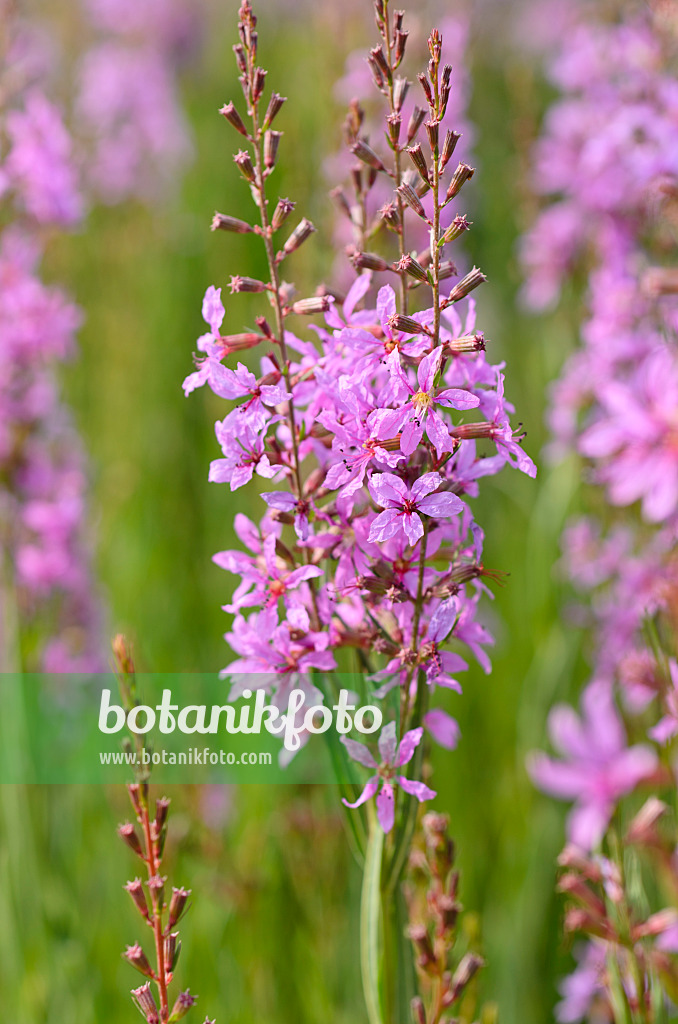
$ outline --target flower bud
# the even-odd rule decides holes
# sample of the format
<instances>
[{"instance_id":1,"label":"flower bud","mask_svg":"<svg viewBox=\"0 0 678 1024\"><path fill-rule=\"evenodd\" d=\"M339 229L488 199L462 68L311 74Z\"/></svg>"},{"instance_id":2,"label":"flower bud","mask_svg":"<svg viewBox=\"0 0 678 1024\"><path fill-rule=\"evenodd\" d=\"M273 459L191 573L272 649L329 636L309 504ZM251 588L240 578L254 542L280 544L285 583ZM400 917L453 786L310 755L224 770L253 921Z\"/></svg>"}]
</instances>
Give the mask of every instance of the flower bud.
<instances>
[{"instance_id":1,"label":"flower bud","mask_svg":"<svg viewBox=\"0 0 678 1024\"><path fill-rule=\"evenodd\" d=\"M142 802L146 803L147 797L147 784L132 783L127 786L128 793L134 810L138 820L141 820L142 810Z\"/></svg>"},{"instance_id":2,"label":"flower bud","mask_svg":"<svg viewBox=\"0 0 678 1024\"><path fill-rule=\"evenodd\" d=\"M171 929L176 925L182 915L185 911L186 905L188 898L191 894L191 890L175 887L172 891L169 908L168 927Z\"/></svg>"},{"instance_id":3,"label":"flower bud","mask_svg":"<svg viewBox=\"0 0 678 1024\"><path fill-rule=\"evenodd\" d=\"M433 94L429 80L424 72L420 72L417 77L425 94L429 107L433 107L434 100L433 98Z\"/></svg>"},{"instance_id":4,"label":"flower bud","mask_svg":"<svg viewBox=\"0 0 678 1024\"><path fill-rule=\"evenodd\" d=\"M475 266L452 290L447 300L440 307L444 308L462 299L478 286L486 281L487 277Z\"/></svg>"},{"instance_id":5,"label":"flower bud","mask_svg":"<svg viewBox=\"0 0 678 1024\"><path fill-rule=\"evenodd\" d=\"M331 304L331 298L326 295L321 296L316 296L305 299L299 300L292 305L291 309L293 313L301 315L313 315L327 312Z\"/></svg>"},{"instance_id":6,"label":"flower bud","mask_svg":"<svg viewBox=\"0 0 678 1024\"><path fill-rule=\"evenodd\" d=\"M131 991L132 997L139 1008L143 1016L145 1016L148 1024L158 1024L159 1020L158 1012L151 989L150 981L139 988Z\"/></svg>"},{"instance_id":7,"label":"flower bud","mask_svg":"<svg viewBox=\"0 0 678 1024\"><path fill-rule=\"evenodd\" d=\"M481 351L485 350L485 340L482 331L471 335L463 335L455 339L445 342L443 346L445 355L453 356Z\"/></svg>"},{"instance_id":8,"label":"flower bud","mask_svg":"<svg viewBox=\"0 0 678 1024\"><path fill-rule=\"evenodd\" d=\"M385 171L384 165L380 158L364 139L358 139L351 147L351 152L360 160L377 171Z\"/></svg>"},{"instance_id":9,"label":"flower bud","mask_svg":"<svg viewBox=\"0 0 678 1024\"><path fill-rule=\"evenodd\" d=\"M397 265L398 271L404 271L410 276L423 283L428 283L429 280L426 271L417 260L407 254L402 256Z\"/></svg>"},{"instance_id":10,"label":"flower bud","mask_svg":"<svg viewBox=\"0 0 678 1024\"><path fill-rule=\"evenodd\" d=\"M394 84L394 108L399 114L401 111L411 83L405 78L396 78Z\"/></svg>"},{"instance_id":11,"label":"flower bud","mask_svg":"<svg viewBox=\"0 0 678 1024\"><path fill-rule=\"evenodd\" d=\"M351 208L349 203L343 191L340 186L338 186L331 190L329 194L340 210L350 219L352 219Z\"/></svg>"},{"instance_id":12,"label":"flower bud","mask_svg":"<svg viewBox=\"0 0 678 1024\"><path fill-rule=\"evenodd\" d=\"M408 182L403 182L396 190L404 202L422 219L427 219L425 211L420 199L412 186Z\"/></svg>"},{"instance_id":13,"label":"flower bud","mask_svg":"<svg viewBox=\"0 0 678 1024\"><path fill-rule=\"evenodd\" d=\"M164 953L165 968L167 972L171 974L174 972L179 956L181 948L181 944L178 940L179 936L179 932L172 932L165 936Z\"/></svg>"},{"instance_id":14,"label":"flower bud","mask_svg":"<svg viewBox=\"0 0 678 1024\"><path fill-rule=\"evenodd\" d=\"M458 999L478 971L484 964L484 960L477 954L470 952L464 955L457 968L452 979L449 998L449 1005Z\"/></svg>"},{"instance_id":15,"label":"flower bud","mask_svg":"<svg viewBox=\"0 0 678 1024\"><path fill-rule=\"evenodd\" d=\"M382 272L392 269L391 264L378 254L365 252L353 251L349 257L355 269L365 269Z\"/></svg>"},{"instance_id":16,"label":"flower bud","mask_svg":"<svg viewBox=\"0 0 678 1024\"><path fill-rule=\"evenodd\" d=\"M138 836L134 827L131 823L124 823L117 828L118 834L128 847L142 859L146 859Z\"/></svg>"},{"instance_id":17,"label":"flower bud","mask_svg":"<svg viewBox=\"0 0 678 1024\"><path fill-rule=\"evenodd\" d=\"M416 137L423 122L426 116L426 111L416 106L415 106L410 118L407 131L407 140L408 144L412 143Z\"/></svg>"},{"instance_id":18,"label":"flower bud","mask_svg":"<svg viewBox=\"0 0 678 1024\"><path fill-rule=\"evenodd\" d=\"M250 155L247 151L241 150L236 154L234 156L234 160L245 179L251 183L255 183L256 177L254 166Z\"/></svg>"},{"instance_id":19,"label":"flower bud","mask_svg":"<svg viewBox=\"0 0 678 1024\"><path fill-rule=\"evenodd\" d=\"M239 44L237 44L232 47L234 52L238 69L241 74L245 74L247 70L247 66L245 52L243 46Z\"/></svg>"},{"instance_id":20,"label":"flower bud","mask_svg":"<svg viewBox=\"0 0 678 1024\"><path fill-rule=\"evenodd\" d=\"M443 145L439 165L439 173L442 173L453 154L459 139L461 138L461 134L448 129Z\"/></svg>"},{"instance_id":21,"label":"flower bud","mask_svg":"<svg viewBox=\"0 0 678 1024\"><path fill-rule=\"evenodd\" d=\"M244 292L251 293L260 293L266 290L266 285L261 281L245 276L236 275L231 277L230 284L231 294Z\"/></svg>"},{"instance_id":22,"label":"flower bud","mask_svg":"<svg viewBox=\"0 0 678 1024\"><path fill-rule=\"evenodd\" d=\"M253 227L246 222L230 216L215 212L211 225L211 231L221 230L241 234L253 232Z\"/></svg>"},{"instance_id":23,"label":"flower bud","mask_svg":"<svg viewBox=\"0 0 678 1024\"><path fill-rule=\"evenodd\" d=\"M448 187L446 195L445 202L448 202L458 194L465 182L473 176L475 169L464 163L460 163L458 166Z\"/></svg>"},{"instance_id":24,"label":"flower bud","mask_svg":"<svg viewBox=\"0 0 678 1024\"><path fill-rule=\"evenodd\" d=\"M303 218L283 245L283 252L288 255L295 251L317 230L310 220Z\"/></svg>"},{"instance_id":25,"label":"flower bud","mask_svg":"<svg viewBox=\"0 0 678 1024\"><path fill-rule=\"evenodd\" d=\"M153 977L153 973L148 960L141 946L136 942L133 946L128 946L123 955L127 959L130 964L146 977Z\"/></svg>"},{"instance_id":26,"label":"flower bud","mask_svg":"<svg viewBox=\"0 0 678 1024\"><path fill-rule=\"evenodd\" d=\"M388 318L387 322L389 327L393 330L412 335L421 334L431 335L429 328L417 321L412 317L401 314L394 314Z\"/></svg>"},{"instance_id":27,"label":"flower bud","mask_svg":"<svg viewBox=\"0 0 678 1024\"><path fill-rule=\"evenodd\" d=\"M400 115L396 113L391 113L386 118L389 142L394 150L398 147L402 123L402 119Z\"/></svg>"},{"instance_id":28,"label":"flower bud","mask_svg":"<svg viewBox=\"0 0 678 1024\"><path fill-rule=\"evenodd\" d=\"M398 209L395 203L389 202L382 207L379 211L379 216L385 223L388 228L394 231L399 232L402 226L402 223Z\"/></svg>"},{"instance_id":29,"label":"flower bud","mask_svg":"<svg viewBox=\"0 0 678 1024\"><path fill-rule=\"evenodd\" d=\"M258 102L262 95L265 87L265 81L267 72L264 68L257 67L254 72L253 81L252 94L253 102Z\"/></svg>"},{"instance_id":30,"label":"flower bud","mask_svg":"<svg viewBox=\"0 0 678 1024\"><path fill-rule=\"evenodd\" d=\"M286 97L283 97L274 92L270 98L267 110L264 117L263 128L268 129L286 101Z\"/></svg>"},{"instance_id":31,"label":"flower bud","mask_svg":"<svg viewBox=\"0 0 678 1024\"><path fill-rule=\"evenodd\" d=\"M147 884L151 894L151 899L153 907L156 912L162 909L164 901L164 885L167 879L166 876L153 875L149 880Z\"/></svg>"},{"instance_id":32,"label":"flower bud","mask_svg":"<svg viewBox=\"0 0 678 1024\"><path fill-rule=\"evenodd\" d=\"M451 78L452 66L447 63L443 69L440 91L440 104L439 115L441 119L445 116L451 89Z\"/></svg>"},{"instance_id":33,"label":"flower bud","mask_svg":"<svg viewBox=\"0 0 678 1024\"><path fill-rule=\"evenodd\" d=\"M371 61L376 67L384 80L390 83L392 77L392 73L387 61L382 47L379 45L372 48L369 52Z\"/></svg>"},{"instance_id":34,"label":"flower bud","mask_svg":"<svg viewBox=\"0 0 678 1024\"><path fill-rule=\"evenodd\" d=\"M435 972L436 966L436 960L431 941L427 928L423 925L419 924L411 925L408 931L409 936L415 947L417 955L417 963L420 969L429 973Z\"/></svg>"},{"instance_id":35,"label":"flower bud","mask_svg":"<svg viewBox=\"0 0 678 1024\"><path fill-rule=\"evenodd\" d=\"M437 152L439 145L439 122L436 120L426 120L425 125L430 147L433 153Z\"/></svg>"},{"instance_id":36,"label":"flower bud","mask_svg":"<svg viewBox=\"0 0 678 1024\"><path fill-rule=\"evenodd\" d=\"M275 208L271 222L271 226L274 231L279 229L294 209L296 204L288 198L280 198Z\"/></svg>"},{"instance_id":37,"label":"flower bud","mask_svg":"<svg viewBox=\"0 0 678 1024\"><path fill-rule=\"evenodd\" d=\"M423 181L428 185L430 181L428 167L420 144L418 143L406 149L415 167Z\"/></svg>"},{"instance_id":38,"label":"flower bud","mask_svg":"<svg viewBox=\"0 0 678 1024\"><path fill-rule=\"evenodd\" d=\"M166 823L171 802L170 798L162 797L156 800L155 831L159 835Z\"/></svg>"},{"instance_id":39,"label":"flower bud","mask_svg":"<svg viewBox=\"0 0 678 1024\"><path fill-rule=\"evenodd\" d=\"M438 274L439 282L457 275L458 271L456 265L451 261L442 261L439 265L439 272Z\"/></svg>"},{"instance_id":40,"label":"flower bud","mask_svg":"<svg viewBox=\"0 0 678 1024\"><path fill-rule=\"evenodd\" d=\"M117 634L112 641L112 649L118 670L123 676L129 676L134 674L135 670L131 649L129 642L122 634Z\"/></svg>"},{"instance_id":41,"label":"flower bud","mask_svg":"<svg viewBox=\"0 0 678 1024\"><path fill-rule=\"evenodd\" d=\"M266 168L271 169L275 166L280 141L283 133L269 129L265 134L264 139L264 163Z\"/></svg>"},{"instance_id":42,"label":"flower bud","mask_svg":"<svg viewBox=\"0 0 678 1024\"><path fill-rule=\"evenodd\" d=\"M418 996L411 1000L411 1008L414 1024L427 1024L426 1014L423 1002L421 998Z\"/></svg>"},{"instance_id":43,"label":"flower bud","mask_svg":"<svg viewBox=\"0 0 678 1024\"><path fill-rule=\"evenodd\" d=\"M196 1002L197 997L191 996L189 990L180 993L172 1009L169 1019L169 1024L173 1024L184 1017Z\"/></svg>"},{"instance_id":44,"label":"flower bud","mask_svg":"<svg viewBox=\"0 0 678 1024\"><path fill-rule=\"evenodd\" d=\"M647 845L656 846L660 841L660 837L656 827L658 821L668 810L668 806L656 797L650 797L632 820L625 838L625 843L633 845Z\"/></svg>"},{"instance_id":45,"label":"flower bud","mask_svg":"<svg viewBox=\"0 0 678 1024\"><path fill-rule=\"evenodd\" d=\"M132 881L129 881L124 887L130 895L142 916L148 920L149 912L148 907L141 879L137 878Z\"/></svg>"},{"instance_id":46,"label":"flower bud","mask_svg":"<svg viewBox=\"0 0 678 1024\"><path fill-rule=\"evenodd\" d=\"M404 58L406 45L409 33L400 29L396 29L395 38L395 45L394 49L395 53L394 58L394 68L398 68Z\"/></svg>"},{"instance_id":47,"label":"flower bud","mask_svg":"<svg viewBox=\"0 0 678 1024\"><path fill-rule=\"evenodd\" d=\"M219 113L241 134L246 137L248 137L248 132L244 123L233 102L229 102L220 108Z\"/></svg>"},{"instance_id":48,"label":"flower bud","mask_svg":"<svg viewBox=\"0 0 678 1024\"><path fill-rule=\"evenodd\" d=\"M470 228L470 223L465 215L457 215L445 231L439 242L440 245L454 241L457 237Z\"/></svg>"}]
</instances>

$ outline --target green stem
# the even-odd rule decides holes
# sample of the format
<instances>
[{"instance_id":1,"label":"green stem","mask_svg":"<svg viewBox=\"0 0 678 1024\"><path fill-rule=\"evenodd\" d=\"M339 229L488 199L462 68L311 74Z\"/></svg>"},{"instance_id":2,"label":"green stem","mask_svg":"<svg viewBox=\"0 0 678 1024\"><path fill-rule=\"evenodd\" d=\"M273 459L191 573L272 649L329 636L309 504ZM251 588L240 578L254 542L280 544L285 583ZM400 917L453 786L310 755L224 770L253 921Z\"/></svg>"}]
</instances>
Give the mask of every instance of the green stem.
<instances>
[{"instance_id":1,"label":"green stem","mask_svg":"<svg viewBox=\"0 0 678 1024\"><path fill-rule=\"evenodd\" d=\"M379 938L381 910L381 882L384 833L377 821L375 809L371 802L368 808L369 832L362 887L360 925L361 967L363 986L369 1024L384 1024L381 1007L380 994L380 943Z\"/></svg>"}]
</instances>

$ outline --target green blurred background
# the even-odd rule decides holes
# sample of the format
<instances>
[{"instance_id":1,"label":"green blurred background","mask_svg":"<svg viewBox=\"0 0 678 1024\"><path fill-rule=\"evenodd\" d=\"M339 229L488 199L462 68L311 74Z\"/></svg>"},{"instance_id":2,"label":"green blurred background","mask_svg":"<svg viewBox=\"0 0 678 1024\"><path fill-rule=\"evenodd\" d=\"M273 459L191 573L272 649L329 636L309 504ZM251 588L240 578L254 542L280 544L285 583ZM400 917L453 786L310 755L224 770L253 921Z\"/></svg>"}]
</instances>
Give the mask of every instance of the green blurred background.
<instances>
[{"instance_id":1,"label":"green blurred background","mask_svg":"<svg viewBox=\"0 0 678 1024\"><path fill-rule=\"evenodd\" d=\"M584 671L578 634L562 621L568 596L557 578L558 535L577 502L578 467L549 468L538 456L545 440L546 389L575 340L577 296L570 296L567 312L535 320L519 312L516 239L533 213L527 180L529 148L549 96L536 70L508 46L499 23L509 5L481 6L470 45L473 92L469 113L477 131L474 223L467 250L490 278L479 297L480 320L493 358L508 360L507 389L528 432L527 449L541 464L536 483L510 470L484 483L473 510L487 533L486 564L511 574L485 612L497 637L492 676L470 670L461 696L450 694L448 707L460 720L463 737L456 753L435 753L437 807L450 813L461 868L463 902L480 920L488 965L481 978L481 996L497 1003L503 1024L536 1024L551 1019L558 979L572 963L558 936L558 902L553 895L554 861L562 841L562 810L533 792L524 769L526 751L543 743L545 717L552 702L573 692ZM211 563L212 553L234 545L231 521L238 510L257 516L254 492L207 484L208 464L217 453L212 424L224 411L207 389L186 399L181 389L202 324L199 307L207 284L226 285L231 273L263 274L257 243L208 231L213 209L238 214L249 200L231 160L236 140L216 109L239 92L230 48L235 34L235 5L230 0L210 11L201 59L182 76L183 99L193 128L196 158L172 201L152 212L140 205L94 210L83 232L54 246L49 275L67 283L86 312L79 362L63 378L92 463L92 502L97 571L112 630L132 635L141 664L150 671L218 670L226 663L224 603L232 580ZM195 904L185 923L178 982L201 996L192 1020L215 1017L219 1024L345 1024L364 1021L357 952L360 873L344 839L335 791L324 787L242 787L231 790L176 790L167 864L172 881L193 887ZM121 948L143 936L123 883L137 870L114 830L127 815L125 793L89 788L27 790L0 788L0 984L5 1018L26 1024L115 1023L137 1019L127 994L139 977L120 957ZM269 85L290 98L279 120L285 134L276 186L322 229L295 258L295 282L308 295L334 264L326 239L334 217L321 164L341 143L342 111L332 96L349 50L374 44L363 17L325 0L302 11L270 2L260 13L260 47ZM232 331L254 321L255 305L223 291Z\"/></svg>"}]
</instances>

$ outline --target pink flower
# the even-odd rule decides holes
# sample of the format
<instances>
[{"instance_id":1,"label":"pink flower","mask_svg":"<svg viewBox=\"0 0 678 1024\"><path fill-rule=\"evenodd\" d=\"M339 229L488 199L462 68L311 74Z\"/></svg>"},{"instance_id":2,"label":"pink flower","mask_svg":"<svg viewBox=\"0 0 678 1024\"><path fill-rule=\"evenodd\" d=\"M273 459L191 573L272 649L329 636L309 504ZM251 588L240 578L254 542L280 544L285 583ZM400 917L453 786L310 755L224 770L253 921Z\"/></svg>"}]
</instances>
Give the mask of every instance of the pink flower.
<instances>
[{"instance_id":1,"label":"pink flower","mask_svg":"<svg viewBox=\"0 0 678 1024\"><path fill-rule=\"evenodd\" d=\"M480 406L480 399L469 391L457 388L439 389L436 384L441 365L442 349L436 348L422 359L417 370L418 388L414 388L401 369L400 374L404 389L411 396L405 404L385 419L384 428L390 434L402 431L401 450L407 456L411 455L419 445L425 431L440 458L444 452L454 451L455 443L450 434L449 425L442 417L436 406L465 410Z\"/></svg>"},{"instance_id":2,"label":"pink flower","mask_svg":"<svg viewBox=\"0 0 678 1024\"><path fill-rule=\"evenodd\" d=\"M376 503L385 509L372 523L368 541L383 542L403 532L411 545L416 543L425 533L419 512L431 517L441 518L462 513L464 506L460 499L452 493L436 491L444 481L438 472L430 472L417 479L410 490L402 479L391 473L373 474L368 486L370 492Z\"/></svg>"},{"instance_id":3,"label":"pink flower","mask_svg":"<svg viewBox=\"0 0 678 1024\"><path fill-rule=\"evenodd\" d=\"M582 697L583 714L581 718L570 707L562 705L553 709L549 718L549 729L554 744L567 760L556 761L541 753L533 754L529 766L533 781L545 791L559 798L575 800L575 805L568 822L568 835L571 842L582 849L591 850L599 844L619 799L634 790L638 783L652 774L658 763L657 754L647 745L638 745L627 748L624 728L614 704L611 687L607 683L595 681L589 684Z\"/></svg>"},{"instance_id":4,"label":"pink flower","mask_svg":"<svg viewBox=\"0 0 678 1024\"><path fill-rule=\"evenodd\" d=\"M415 796L420 802L434 798L436 793L423 783L397 774L396 769L410 762L423 734L423 727L406 732L398 745L396 735L396 722L391 722L382 729L378 743L381 763L377 763L370 750L363 744L342 736L341 741L347 749L352 759L369 768L377 769L377 774L369 779L357 800L352 804L344 798L343 802L347 807L356 808L377 794L376 799L378 820L385 834L390 832L394 824L394 785L399 785L406 793Z\"/></svg>"}]
</instances>

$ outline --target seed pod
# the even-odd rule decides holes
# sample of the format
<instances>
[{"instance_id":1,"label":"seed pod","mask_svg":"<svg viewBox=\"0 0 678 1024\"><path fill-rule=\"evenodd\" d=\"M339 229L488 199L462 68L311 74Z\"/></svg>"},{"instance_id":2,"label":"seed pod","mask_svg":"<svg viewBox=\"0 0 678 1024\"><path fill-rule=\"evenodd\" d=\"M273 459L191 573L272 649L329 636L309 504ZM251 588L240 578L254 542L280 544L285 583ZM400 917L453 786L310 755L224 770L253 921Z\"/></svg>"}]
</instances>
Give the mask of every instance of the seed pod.
<instances>
[{"instance_id":1,"label":"seed pod","mask_svg":"<svg viewBox=\"0 0 678 1024\"><path fill-rule=\"evenodd\" d=\"M402 119L399 114L395 113L387 115L386 119L388 131L388 139L392 147L396 149L398 145L402 123Z\"/></svg>"},{"instance_id":2,"label":"seed pod","mask_svg":"<svg viewBox=\"0 0 678 1024\"><path fill-rule=\"evenodd\" d=\"M170 974L174 972L179 956L181 948L181 943L179 940L179 932L172 932L165 936L164 947L164 957L166 972Z\"/></svg>"}]
</instances>

